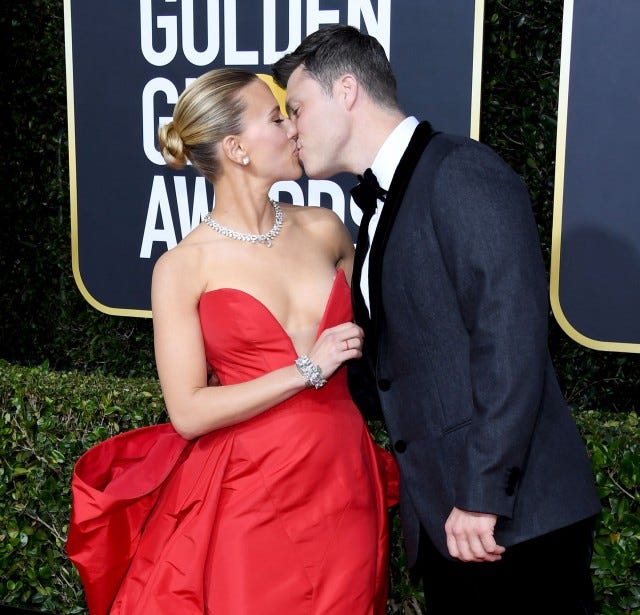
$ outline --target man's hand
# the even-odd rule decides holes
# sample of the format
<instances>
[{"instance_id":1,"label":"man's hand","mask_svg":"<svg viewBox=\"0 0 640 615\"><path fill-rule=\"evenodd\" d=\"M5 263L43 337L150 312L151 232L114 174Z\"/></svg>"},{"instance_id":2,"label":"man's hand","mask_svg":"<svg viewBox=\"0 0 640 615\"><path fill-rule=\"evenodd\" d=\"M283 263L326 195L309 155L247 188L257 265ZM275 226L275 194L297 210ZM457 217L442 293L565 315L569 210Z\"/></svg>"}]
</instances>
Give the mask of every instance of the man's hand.
<instances>
[{"instance_id":1,"label":"man's hand","mask_svg":"<svg viewBox=\"0 0 640 615\"><path fill-rule=\"evenodd\" d=\"M220 385L220 381L217 375L217 374L209 364L207 364L207 378L208 386L218 386Z\"/></svg>"},{"instance_id":2,"label":"man's hand","mask_svg":"<svg viewBox=\"0 0 640 615\"><path fill-rule=\"evenodd\" d=\"M493 514L465 511L454 507L445 524L445 528L448 549L451 556L465 562L491 562L500 560L505 548L497 544L494 538L494 532L497 516Z\"/></svg>"}]
</instances>

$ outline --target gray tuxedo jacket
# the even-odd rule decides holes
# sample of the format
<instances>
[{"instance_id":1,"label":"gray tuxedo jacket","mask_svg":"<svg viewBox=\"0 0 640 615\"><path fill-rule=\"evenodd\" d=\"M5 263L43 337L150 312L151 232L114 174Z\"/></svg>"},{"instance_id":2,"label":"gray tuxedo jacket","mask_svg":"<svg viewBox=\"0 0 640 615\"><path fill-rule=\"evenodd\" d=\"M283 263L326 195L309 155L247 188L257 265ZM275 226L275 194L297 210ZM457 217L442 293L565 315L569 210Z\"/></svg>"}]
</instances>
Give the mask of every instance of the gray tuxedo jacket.
<instances>
[{"instance_id":1,"label":"gray tuxedo jacket","mask_svg":"<svg viewBox=\"0 0 640 615\"><path fill-rule=\"evenodd\" d=\"M371 249L369 271L371 318L359 292L364 243L358 240L352 285L356 320L365 330L364 357L349 366L349 386L356 402L367 419L382 413L401 473L401 517L410 566L416 561L421 525L439 550L448 557L444 525L452 507L499 515L495 533L498 544L509 546L595 515L601 509L587 452L558 384L547 348L548 301L546 274L528 194L520 178L491 148L467 138L432 132L427 122L419 124L394 176Z\"/></svg>"}]
</instances>

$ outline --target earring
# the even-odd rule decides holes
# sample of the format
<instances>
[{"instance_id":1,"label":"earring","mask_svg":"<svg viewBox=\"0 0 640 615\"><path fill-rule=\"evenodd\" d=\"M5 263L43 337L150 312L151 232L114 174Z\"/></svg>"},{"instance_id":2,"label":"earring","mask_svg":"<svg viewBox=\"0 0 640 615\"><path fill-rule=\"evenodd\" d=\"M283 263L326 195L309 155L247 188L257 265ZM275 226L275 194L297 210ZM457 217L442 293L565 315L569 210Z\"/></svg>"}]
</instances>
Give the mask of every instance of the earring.
<instances>
[{"instance_id":1,"label":"earring","mask_svg":"<svg viewBox=\"0 0 640 615\"><path fill-rule=\"evenodd\" d=\"M244 156L242 159L242 163L244 166L248 165L250 160L248 156Z\"/></svg>"}]
</instances>

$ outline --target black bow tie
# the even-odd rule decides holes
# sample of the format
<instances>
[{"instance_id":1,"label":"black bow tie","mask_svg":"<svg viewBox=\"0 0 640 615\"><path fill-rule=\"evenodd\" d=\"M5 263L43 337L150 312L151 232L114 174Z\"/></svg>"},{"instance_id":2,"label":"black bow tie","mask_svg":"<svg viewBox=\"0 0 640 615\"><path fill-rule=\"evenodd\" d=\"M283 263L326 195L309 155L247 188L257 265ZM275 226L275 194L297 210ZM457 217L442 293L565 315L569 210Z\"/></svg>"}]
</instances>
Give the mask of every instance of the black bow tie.
<instances>
[{"instance_id":1,"label":"black bow tie","mask_svg":"<svg viewBox=\"0 0 640 615\"><path fill-rule=\"evenodd\" d=\"M384 201L388 192L381 188L374 173L369 167L363 174L357 176L360 183L351 189L350 192L354 200L364 213L368 213L373 214L377 207L377 199Z\"/></svg>"}]
</instances>

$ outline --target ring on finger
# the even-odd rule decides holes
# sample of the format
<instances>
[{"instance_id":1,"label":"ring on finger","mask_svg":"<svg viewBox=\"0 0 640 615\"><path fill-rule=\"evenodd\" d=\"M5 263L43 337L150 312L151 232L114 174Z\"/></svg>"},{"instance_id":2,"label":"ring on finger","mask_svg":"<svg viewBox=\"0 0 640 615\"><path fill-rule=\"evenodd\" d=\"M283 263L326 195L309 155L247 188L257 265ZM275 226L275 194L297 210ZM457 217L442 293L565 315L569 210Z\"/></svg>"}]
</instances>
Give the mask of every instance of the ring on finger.
<instances>
[{"instance_id":1,"label":"ring on finger","mask_svg":"<svg viewBox=\"0 0 640 615\"><path fill-rule=\"evenodd\" d=\"M347 350L351 349L349 347L349 340L347 339L344 340L345 346L345 350L349 351Z\"/></svg>"}]
</instances>

